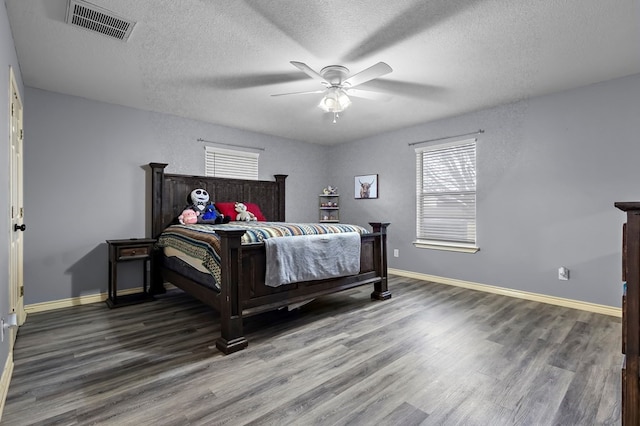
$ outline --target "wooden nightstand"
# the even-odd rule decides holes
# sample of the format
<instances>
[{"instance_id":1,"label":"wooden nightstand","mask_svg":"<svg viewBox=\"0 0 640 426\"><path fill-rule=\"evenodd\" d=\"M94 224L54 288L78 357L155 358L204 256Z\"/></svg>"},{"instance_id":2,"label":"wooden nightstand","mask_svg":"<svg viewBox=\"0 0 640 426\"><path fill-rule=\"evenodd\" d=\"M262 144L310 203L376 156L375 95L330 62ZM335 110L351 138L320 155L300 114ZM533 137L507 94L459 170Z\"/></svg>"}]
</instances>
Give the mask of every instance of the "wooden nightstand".
<instances>
[{"instance_id":1,"label":"wooden nightstand","mask_svg":"<svg viewBox=\"0 0 640 426\"><path fill-rule=\"evenodd\" d=\"M107 305L111 308L129 305L143 302L153 300L153 296L148 291L148 279L147 266L151 266L153 249L156 239L135 239L107 240L109 256L109 273ZM119 296L117 294L117 271L119 262L128 262L130 261L143 261L143 292Z\"/></svg>"}]
</instances>

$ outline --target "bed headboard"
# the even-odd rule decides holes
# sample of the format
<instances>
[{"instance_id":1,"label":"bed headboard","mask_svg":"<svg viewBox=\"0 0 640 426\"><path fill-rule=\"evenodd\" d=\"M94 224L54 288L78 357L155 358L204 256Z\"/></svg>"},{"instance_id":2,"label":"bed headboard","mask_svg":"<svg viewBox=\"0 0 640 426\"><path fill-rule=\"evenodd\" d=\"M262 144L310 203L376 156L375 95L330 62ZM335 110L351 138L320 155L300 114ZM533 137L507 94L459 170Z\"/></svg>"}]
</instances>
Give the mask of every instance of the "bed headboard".
<instances>
[{"instance_id":1,"label":"bed headboard","mask_svg":"<svg viewBox=\"0 0 640 426\"><path fill-rule=\"evenodd\" d=\"M162 231L175 220L189 202L188 198L192 190L198 188L204 188L210 193L213 202L232 202L236 201L254 203L258 205L268 221L285 221L285 180L288 175L275 175L275 181L267 181L234 179L174 174L168 174L163 171L168 164L164 163L149 163L151 171L151 231L152 237L157 238Z\"/></svg>"}]
</instances>

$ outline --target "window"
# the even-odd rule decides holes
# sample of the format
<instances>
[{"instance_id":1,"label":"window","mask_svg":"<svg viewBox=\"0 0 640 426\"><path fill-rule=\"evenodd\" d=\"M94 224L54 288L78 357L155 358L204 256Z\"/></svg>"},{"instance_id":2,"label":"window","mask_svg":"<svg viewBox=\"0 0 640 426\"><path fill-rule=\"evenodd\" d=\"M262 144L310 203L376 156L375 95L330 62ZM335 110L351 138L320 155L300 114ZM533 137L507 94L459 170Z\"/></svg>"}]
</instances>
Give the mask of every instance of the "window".
<instances>
[{"instance_id":1,"label":"window","mask_svg":"<svg viewBox=\"0 0 640 426\"><path fill-rule=\"evenodd\" d=\"M258 153L248 152L236 150L224 149L205 146L205 176L229 178L247 179L258 180Z\"/></svg>"},{"instance_id":2,"label":"window","mask_svg":"<svg viewBox=\"0 0 640 426\"><path fill-rule=\"evenodd\" d=\"M417 229L417 240L413 243L417 247L469 252L479 251L476 245L476 139L433 145L416 149Z\"/></svg>"}]
</instances>

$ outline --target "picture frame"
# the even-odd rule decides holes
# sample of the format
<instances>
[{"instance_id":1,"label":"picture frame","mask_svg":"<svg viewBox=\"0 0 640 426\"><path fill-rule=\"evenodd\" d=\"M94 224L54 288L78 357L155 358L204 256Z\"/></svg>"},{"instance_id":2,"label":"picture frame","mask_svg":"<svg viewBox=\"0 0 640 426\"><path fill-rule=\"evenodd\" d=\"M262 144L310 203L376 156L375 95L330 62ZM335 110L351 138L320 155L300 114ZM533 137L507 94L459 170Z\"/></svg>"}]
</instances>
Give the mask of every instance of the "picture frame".
<instances>
[{"instance_id":1,"label":"picture frame","mask_svg":"<svg viewBox=\"0 0 640 426\"><path fill-rule=\"evenodd\" d=\"M378 174L370 174L368 175L363 175L355 176L354 181L354 199L374 199L378 198Z\"/></svg>"}]
</instances>

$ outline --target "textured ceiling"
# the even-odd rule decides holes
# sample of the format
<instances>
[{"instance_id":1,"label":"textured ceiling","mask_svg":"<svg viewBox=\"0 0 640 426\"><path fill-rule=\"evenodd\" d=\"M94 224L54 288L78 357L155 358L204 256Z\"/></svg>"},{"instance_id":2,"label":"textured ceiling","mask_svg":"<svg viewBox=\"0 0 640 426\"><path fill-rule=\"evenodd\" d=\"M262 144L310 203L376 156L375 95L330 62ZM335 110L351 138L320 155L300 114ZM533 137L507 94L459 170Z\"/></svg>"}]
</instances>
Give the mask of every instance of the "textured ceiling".
<instances>
[{"instance_id":1,"label":"textured ceiling","mask_svg":"<svg viewBox=\"0 0 640 426\"><path fill-rule=\"evenodd\" d=\"M24 82L27 86L309 142L337 144L424 122L538 95L590 84L640 72L640 0L293 0L93 0L92 3L138 23L127 43L65 24L67 0L5 0ZM342 64L355 73L383 60L392 67L393 72L359 87L392 93L390 100L355 99L334 125L332 115L317 108L321 94L274 97L270 94L322 89L321 85L288 62L302 61L317 71L330 64Z\"/></svg>"}]
</instances>

